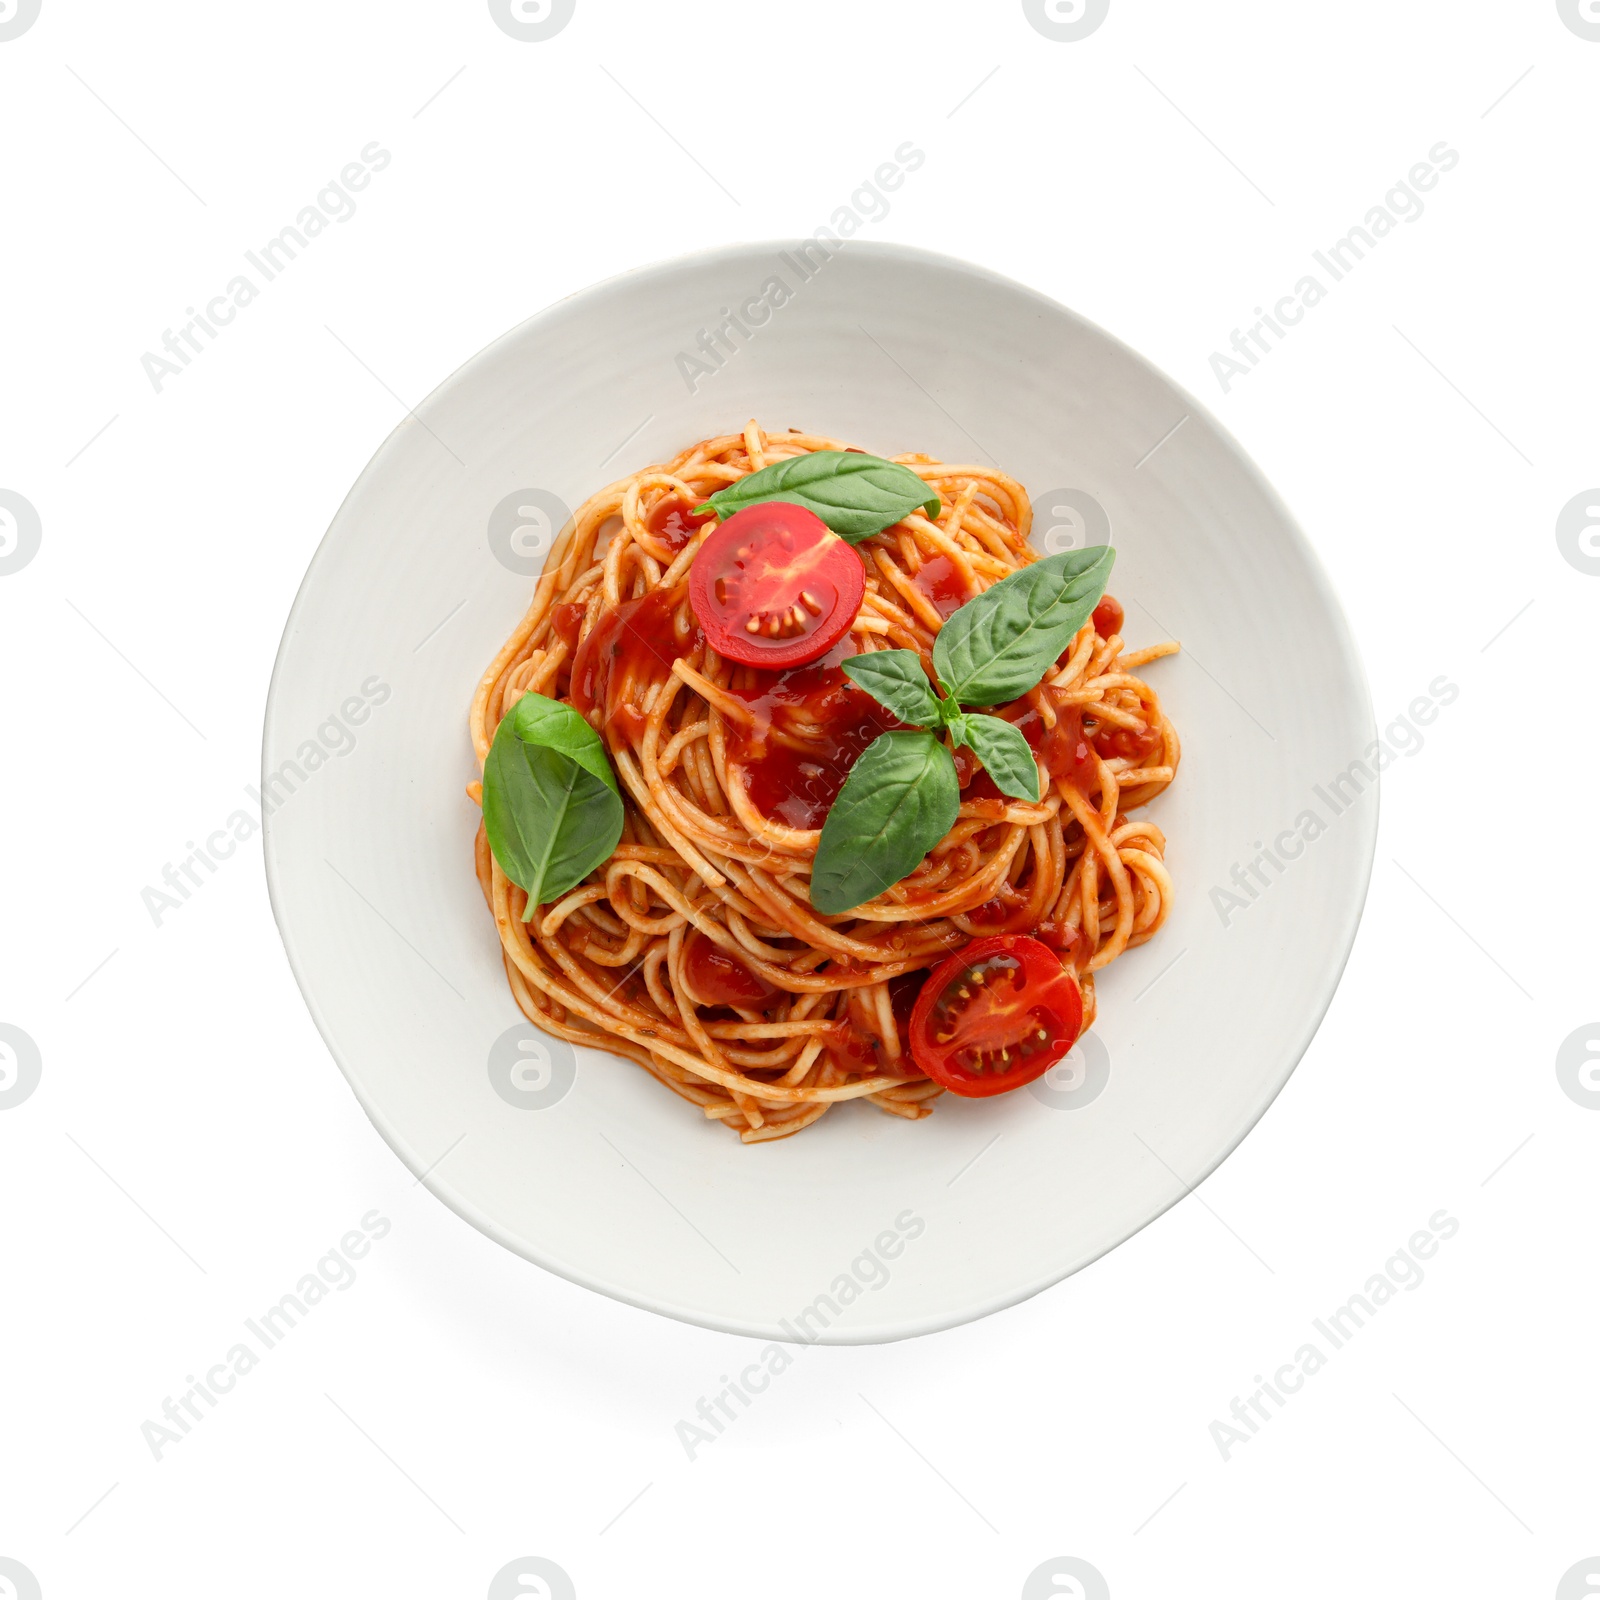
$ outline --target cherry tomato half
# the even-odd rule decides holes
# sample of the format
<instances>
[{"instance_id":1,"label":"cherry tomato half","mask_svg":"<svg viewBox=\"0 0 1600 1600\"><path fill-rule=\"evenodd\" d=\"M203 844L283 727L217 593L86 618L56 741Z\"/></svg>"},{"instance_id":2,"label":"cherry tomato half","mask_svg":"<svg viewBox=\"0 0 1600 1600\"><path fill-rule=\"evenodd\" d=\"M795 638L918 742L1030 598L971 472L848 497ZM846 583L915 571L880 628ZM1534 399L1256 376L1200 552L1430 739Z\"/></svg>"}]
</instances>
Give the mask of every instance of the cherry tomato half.
<instances>
[{"instance_id":1,"label":"cherry tomato half","mask_svg":"<svg viewBox=\"0 0 1600 1600\"><path fill-rule=\"evenodd\" d=\"M738 512L707 535L694 558L690 573L690 603L713 649L724 658L752 666L774 669L791 667L820 657L845 634L861 607L866 575L861 557L809 510L787 502L764 502Z\"/></svg>"},{"instance_id":2,"label":"cherry tomato half","mask_svg":"<svg viewBox=\"0 0 1600 1600\"><path fill-rule=\"evenodd\" d=\"M1037 1079L1069 1052L1083 1027L1082 997L1076 980L1049 948L1027 935L1004 935L976 940L943 961L927 978L912 1014L911 1043L914 1061L929 1077L961 1097L984 1097L1007 1092Z\"/></svg>"}]
</instances>

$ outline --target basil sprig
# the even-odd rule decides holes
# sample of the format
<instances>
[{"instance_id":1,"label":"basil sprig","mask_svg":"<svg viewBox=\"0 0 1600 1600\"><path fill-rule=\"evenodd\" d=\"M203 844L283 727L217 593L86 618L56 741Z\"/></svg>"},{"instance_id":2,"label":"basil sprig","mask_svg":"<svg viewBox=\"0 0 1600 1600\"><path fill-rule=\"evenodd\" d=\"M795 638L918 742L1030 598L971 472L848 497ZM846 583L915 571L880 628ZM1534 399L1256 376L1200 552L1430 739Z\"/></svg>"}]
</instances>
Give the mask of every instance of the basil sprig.
<instances>
[{"instance_id":1,"label":"basil sprig","mask_svg":"<svg viewBox=\"0 0 1600 1600\"><path fill-rule=\"evenodd\" d=\"M921 507L931 520L937 517L941 502L937 493L910 468L859 452L818 451L777 462L726 486L693 511L713 510L722 521L751 505L774 500L797 504L814 513L833 531L852 545L898 522Z\"/></svg>"},{"instance_id":2,"label":"basil sprig","mask_svg":"<svg viewBox=\"0 0 1600 1600\"><path fill-rule=\"evenodd\" d=\"M1015 725L980 709L1018 698L1037 685L1091 615L1105 588L1115 557L1110 547L1095 547L1043 559L1001 581L954 611L936 638L933 657L942 699L929 683L917 652L901 649L872 652L843 661L845 675L914 729L880 735L855 762L824 823L812 871L811 900L815 909L830 916L852 910L908 875L954 824L961 793L954 760L940 734L972 749L1002 793L1036 803L1041 797L1037 761L1023 734Z\"/></svg>"},{"instance_id":3,"label":"basil sprig","mask_svg":"<svg viewBox=\"0 0 1600 1600\"><path fill-rule=\"evenodd\" d=\"M524 921L531 920L538 906L559 899L612 854L622 834L624 815L620 792L603 744L591 725L573 708L541 695L527 692L501 720L484 766L482 804L488 842L504 873L528 893Z\"/></svg>"}]
</instances>

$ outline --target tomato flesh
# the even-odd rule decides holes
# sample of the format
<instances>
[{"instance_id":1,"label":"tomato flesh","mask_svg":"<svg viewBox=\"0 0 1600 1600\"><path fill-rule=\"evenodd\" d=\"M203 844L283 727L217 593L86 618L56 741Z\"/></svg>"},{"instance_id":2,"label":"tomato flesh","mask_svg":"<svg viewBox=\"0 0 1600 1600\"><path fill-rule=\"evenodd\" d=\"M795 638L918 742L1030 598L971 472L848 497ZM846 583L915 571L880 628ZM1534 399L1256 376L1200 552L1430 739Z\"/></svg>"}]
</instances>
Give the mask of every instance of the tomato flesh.
<instances>
[{"instance_id":1,"label":"tomato flesh","mask_svg":"<svg viewBox=\"0 0 1600 1600\"><path fill-rule=\"evenodd\" d=\"M1069 1052L1083 1027L1082 997L1076 980L1049 948L1027 935L1004 935L976 940L943 961L926 980L911 1017L911 1044L914 1061L929 1077L961 1097L985 1097L1007 1092L1038 1079Z\"/></svg>"},{"instance_id":2,"label":"tomato flesh","mask_svg":"<svg viewBox=\"0 0 1600 1600\"><path fill-rule=\"evenodd\" d=\"M794 666L820 657L847 632L860 608L865 591L865 568L858 554L806 508L784 502L766 502L743 509L706 535L690 567L690 604L713 649L726 659L767 669Z\"/></svg>"}]
</instances>

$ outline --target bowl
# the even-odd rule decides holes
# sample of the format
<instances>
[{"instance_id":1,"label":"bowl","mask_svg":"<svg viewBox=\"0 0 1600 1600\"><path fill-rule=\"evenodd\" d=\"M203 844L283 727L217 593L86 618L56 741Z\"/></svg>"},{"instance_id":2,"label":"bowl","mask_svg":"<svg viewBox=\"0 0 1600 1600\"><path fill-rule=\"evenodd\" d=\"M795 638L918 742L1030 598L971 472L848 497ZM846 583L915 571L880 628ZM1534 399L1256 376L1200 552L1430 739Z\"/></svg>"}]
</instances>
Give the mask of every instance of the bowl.
<instances>
[{"instance_id":1,"label":"bowl","mask_svg":"<svg viewBox=\"0 0 1600 1600\"><path fill-rule=\"evenodd\" d=\"M1358 925L1375 842L1377 779L1363 758L1375 736L1362 670L1334 593L1289 512L1231 437L1195 400L1119 341L1046 297L979 267L905 246L801 240L724 248L631 272L566 299L515 328L462 366L394 430L356 481L315 554L288 619L269 694L264 739L265 848L272 903L292 968L318 1027L370 1119L409 1168L461 1217L533 1263L623 1301L696 1324L768 1339L851 1343L905 1338L980 1317L1045 1289L1114 1247L1200 1183L1254 1126L1297 1064L1332 997ZM847 439L872 452L995 463L1028 486L1043 550L1113 541L1130 647L1177 637L1183 653L1145 668L1185 744L1178 780L1150 809L1166 833L1177 902L1162 932L1102 974L1097 1024L1063 1064L1028 1089L983 1102L945 1098L919 1123L847 1104L793 1139L747 1147L623 1058L538 1035L514 1005L471 859L478 814L464 787L477 774L465 719L476 681L526 606L545 551L568 511L605 483L750 419Z\"/></svg>"}]
</instances>

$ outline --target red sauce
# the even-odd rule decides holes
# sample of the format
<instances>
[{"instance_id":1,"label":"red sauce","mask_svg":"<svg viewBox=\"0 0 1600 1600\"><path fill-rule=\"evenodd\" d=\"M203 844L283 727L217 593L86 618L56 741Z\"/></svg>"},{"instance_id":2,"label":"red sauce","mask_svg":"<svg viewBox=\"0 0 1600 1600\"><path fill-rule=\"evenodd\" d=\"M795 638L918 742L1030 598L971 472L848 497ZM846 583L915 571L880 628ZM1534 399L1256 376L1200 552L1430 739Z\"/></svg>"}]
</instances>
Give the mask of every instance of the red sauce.
<instances>
[{"instance_id":1,"label":"red sauce","mask_svg":"<svg viewBox=\"0 0 1600 1600\"><path fill-rule=\"evenodd\" d=\"M999 933L1025 931L1021 922L1021 914L1027 903L1023 896L1010 888L964 914L984 936Z\"/></svg>"},{"instance_id":2,"label":"red sauce","mask_svg":"<svg viewBox=\"0 0 1600 1600\"><path fill-rule=\"evenodd\" d=\"M695 929L686 941L685 962L689 985L703 1005L751 1008L760 1008L777 997L778 989Z\"/></svg>"},{"instance_id":3,"label":"red sauce","mask_svg":"<svg viewBox=\"0 0 1600 1600\"><path fill-rule=\"evenodd\" d=\"M552 631L567 645L569 652L575 650L586 609L583 605L564 603L554 607L551 614Z\"/></svg>"},{"instance_id":4,"label":"red sauce","mask_svg":"<svg viewBox=\"0 0 1600 1600\"><path fill-rule=\"evenodd\" d=\"M575 708L602 731L617 728L629 741L641 737L645 725L644 692L650 684L666 680L676 659L689 656L703 645L703 637L686 603L687 584L681 584L669 591L656 591L603 612L580 646L572 666L570 695ZM687 620L686 632L678 632L679 610Z\"/></svg>"},{"instance_id":5,"label":"red sauce","mask_svg":"<svg viewBox=\"0 0 1600 1600\"><path fill-rule=\"evenodd\" d=\"M1027 934L1059 954L1071 950L1078 938L1077 930L1062 922L1047 920L1029 924L1027 898L1008 886L998 895L965 914L983 937L1001 934Z\"/></svg>"},{"instance_id":6,"label":"red sauce","mask_svg":"<svg viewBox=\"0 0 1600 1600\"><path fill-rule=\"evenodd\" d=\"M1094 734L1092 741L1097 751L1105 758L1123 757L1130 760L1137 766L1145 765L1162 744L1159 729L1150 726L1143 733L1106 724Z\"/></svg>"},{"instance_id":7,"label":"red sauce","mask_svg":"<svg viewBox=\"0 0 1600 1600\"><path fill-rule=\"evenodd\" d=\"M949 556L939 554L925 561L912 580L914 586L928 598L943 620L977 593L964 580Z\"/></svg>"},{"instance_id":8,"label":"red sauce","mask_svg":"<svg viewBox=\"0 0 1600 1600\"><path fill-rule=\"evenodd\" d=\"M1055 728L1046 730L1038 712L1025 698L994 708L995 712L1018 727L1033 750L1042 755L1047 773L1053 778L1064 778L1082 793L1092 792L1097 771L1088 739L1084 735L1080 710L1072 707L1058 709ZM987 772L982 770L971 751L964 747L956 752L957 771L965 799L1003 799Z\"/></svg>"},{"instance_id":9,"label":"red sauce","mask_svg":"<svg viewBox=\"0 0 1600 1600\"><path fill-rule=\"evenodd\" d=\"M710 519L712 514L708 512L698 516L693 515L685 504L675 495L667 495L654 507L647 520L647 526L651 534L675 553L683 548L695 531Z\"/></svg>"},{"instance_id":10,"label":"red sauce","mask_svg":"<svg viewBox=\"0 0 1600 1600\"><path fill-rule=\"evenodd\" d=\"M750 800L763 815L794 829L819 829L857 757L880 734L903 726L877 700L851 684L837 664L855 651L848 635L817 662L780 672L745 667L736 672L729 691L750 706L756 717L753 726L728 720L728 756L744 768Z\"/></svg>"},{"instance_id":11,"label":"red sauce","mask_svg":"<svg viewBox=\"0 0 1600 1600\"><path fill-rule=\"evenodd\" d=\"M926 968L905 973L889 980L889 990L892 1013L900 1029L902 1041L907 1041L911 1014L922 987L928 975ZM909 1053L908 1042L906 1048Z\"/></svg>"},{"instance_id":12,"label":"red sauce","mask_svg":"<svg viewBox=\"0 0 1600 1600\"><path fill-rule=\"evenodd\" d=\"M1092 621L1097 633L1103 638L1109 638L1113 635L1121 633L1125 618L1124 607L1111 595L1103 595L1092 616Z\"/></svg>"},{"instance_id":13,"label":"red sauce","mask_svg":"<svg viewBox=\"0 0 1600 1600\"><path fill-rule=\"evenodd\" d=\"M1076 944L1079 936L1078 930L1063 922L1047 920L1041 922L1031 931L1031 935L1049 948L1059 953L1069 952Z\"/></svg>"},{"instance_id":14,"label":"red sauce","mask_svg":"<svg viewBox=\"0 0 1600 1600\"><path fill-rule=\"evenodd\" d=\"M889 980L890 1005L900 1043L900 1057L895 1059L881 1041L874 1014L870 1024L863 1019L868 1013L854 1005L848 1007L844 1018L835 1025L829 1040L829 1048L838 1064L846 1069L864 1073L887 1071L906 1077L924 1077L912 1058L910 1040L910 1019L917 999L928 974L927 970L915 970Z\"/></svg>"}]
</instances>

